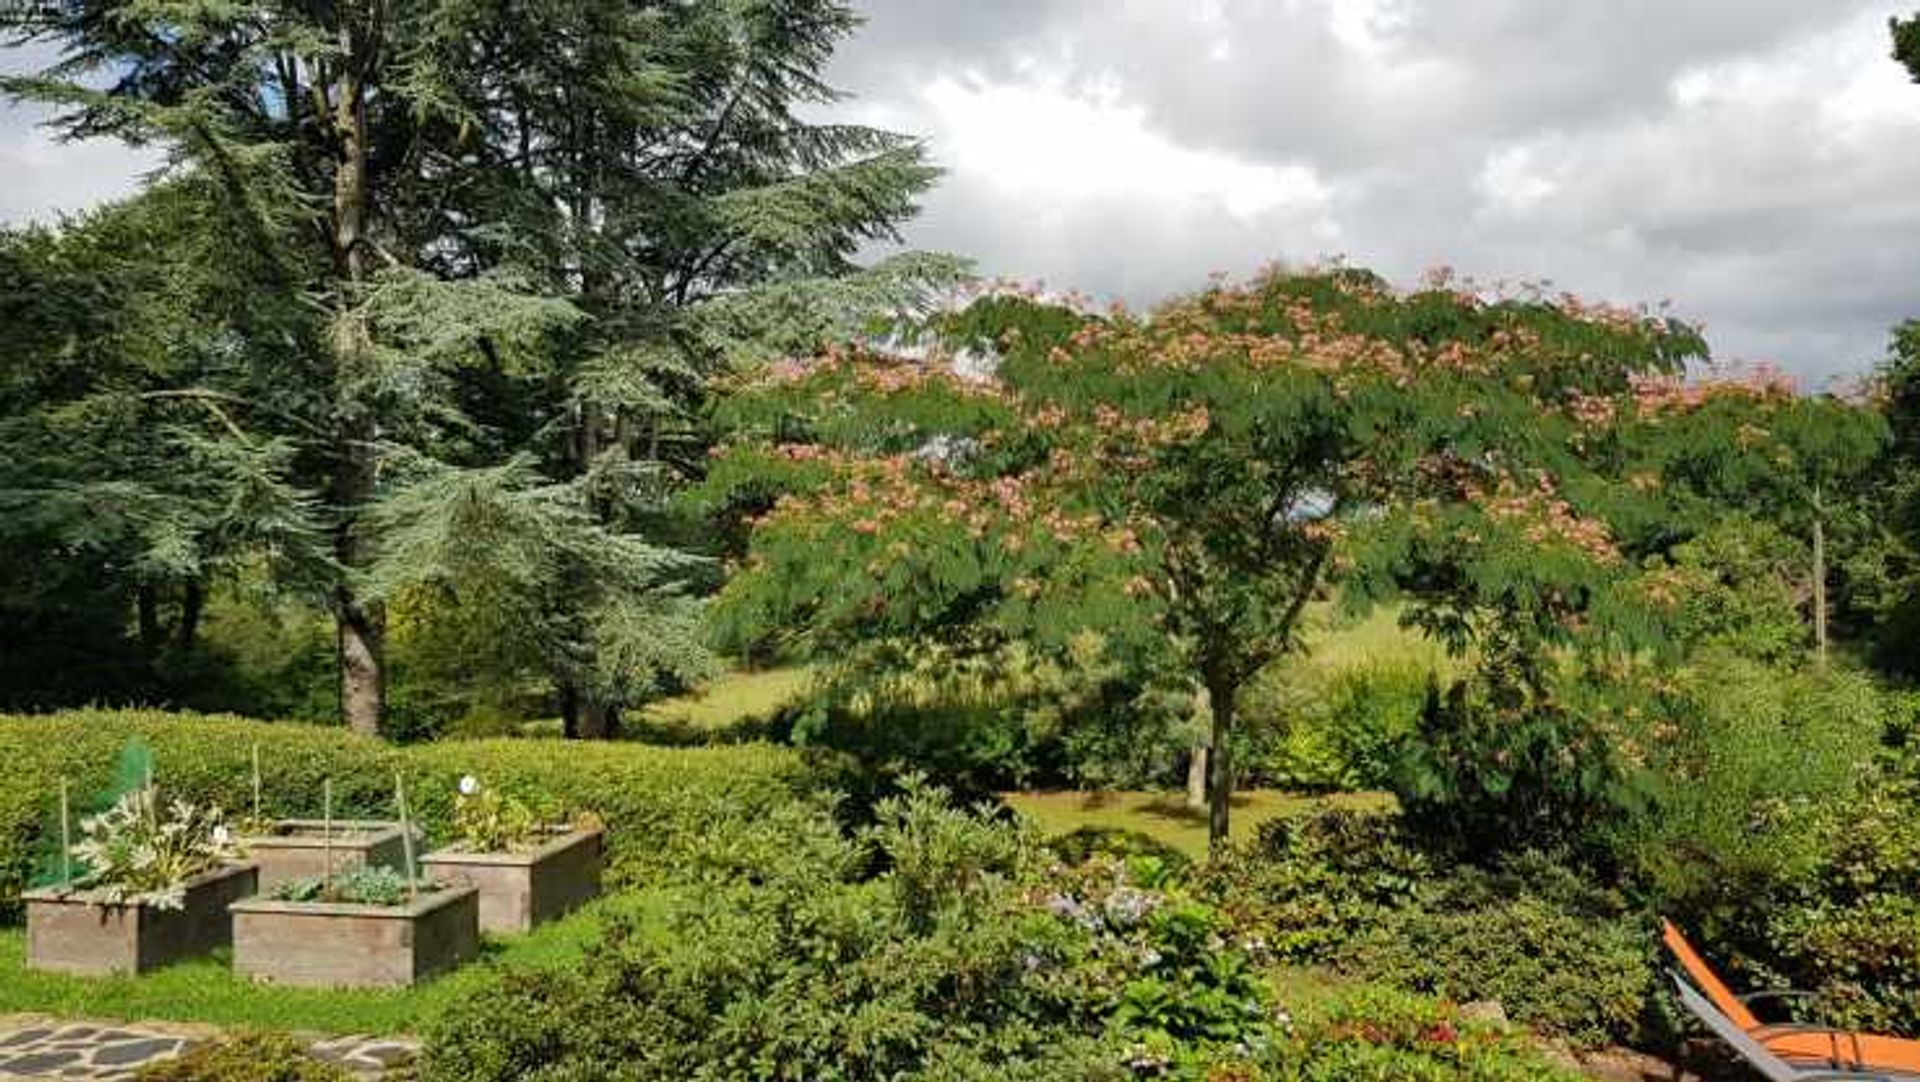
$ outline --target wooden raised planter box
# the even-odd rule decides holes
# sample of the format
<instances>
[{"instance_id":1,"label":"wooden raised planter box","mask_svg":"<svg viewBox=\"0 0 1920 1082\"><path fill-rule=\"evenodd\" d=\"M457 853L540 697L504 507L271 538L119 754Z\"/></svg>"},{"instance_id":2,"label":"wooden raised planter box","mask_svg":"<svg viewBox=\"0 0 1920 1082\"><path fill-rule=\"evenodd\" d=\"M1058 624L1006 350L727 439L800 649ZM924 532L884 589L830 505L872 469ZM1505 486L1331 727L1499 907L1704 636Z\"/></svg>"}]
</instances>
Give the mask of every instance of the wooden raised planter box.
<instances>
[{"instance_id":1,"label":"wooden raised planter box","mask_svg":"<svg viewBox=\"0 0 1920 1082\"><path fill-rule=\"evenodd\" d=\"M569 831L525 852L471 852L456 848L444 848L426 856L421 863L429 876L443 881L471 883L480 892L480 927L488 933L518 933L564 914L592 899L600 892L603 861L602 830Z\"/></svg>"},{"instance_id":2,"label":"wooden raised planter box","mask_svg":"<svg viewBox=\"0 0 1920 1082\"><path fill-rule=\"evenodd\" d=\"M94 900L92 891L51 888L26 892L22 897L27 909L28 967L80 975L139 974L177 961L206 954L233 941L228 905L257 892L257 870L252 864L226 866L202 873L186 881L184 907L176 911L139 903L109 904Z\"/></svg>"},{"instance_id":3,"label":"wooden raised planter box","mask_svg":"<svg viewBox=\"0 0 1920 1082\"><path fill-rule=\"evenodd\" d=\"M288 880L323 877L327 871L327 850L324 820L292 819L277 822L272 833L243 836L236 840L260 868L259 890L265 892ZM364 867L400 868L404 862L404 837L400 824L381 821L341 820L332 823L332 872L341 873Z\"/></svg>"},{"instance_id":4,"label":"wooden raised planter box","mask_svg":"<svg viewBox=\"0 0 1920 1082\"><path fill-rule=\"evenodd\" d=\"M315 987L406 987L476 957L479 951L478 894L471 886L457 885L423 893L412 902L396 906L250 899L232 904L234 969L260 982Z\"/></svg>"}]
</instances>

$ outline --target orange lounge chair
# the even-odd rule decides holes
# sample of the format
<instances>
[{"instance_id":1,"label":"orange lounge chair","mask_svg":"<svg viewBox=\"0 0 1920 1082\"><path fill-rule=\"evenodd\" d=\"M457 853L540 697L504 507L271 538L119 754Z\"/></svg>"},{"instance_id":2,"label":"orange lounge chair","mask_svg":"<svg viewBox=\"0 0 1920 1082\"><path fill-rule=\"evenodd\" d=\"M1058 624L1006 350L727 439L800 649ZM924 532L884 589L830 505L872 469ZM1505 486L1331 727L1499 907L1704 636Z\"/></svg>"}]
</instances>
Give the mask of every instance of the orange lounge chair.
<instances>
[{"instance_id":1,"label":"orange lounge chair","mask_svg":"<svg viewBox=\"0 0 1920 1082\"><path fill-rule=\"evenodd\" d=\"M1663 939L1694 985L1722 1015L1767 1050L1790 1062L1820 1064L1838 1069L1882 1071L1920 1077L1920 1041L1804 1025L1763 1023L1752 1011L1750 1004L1767 999L1811 998L1807 992L1764 992L1737 997L1673 924L1664 921Z\"/></svg>"}]
</instances>

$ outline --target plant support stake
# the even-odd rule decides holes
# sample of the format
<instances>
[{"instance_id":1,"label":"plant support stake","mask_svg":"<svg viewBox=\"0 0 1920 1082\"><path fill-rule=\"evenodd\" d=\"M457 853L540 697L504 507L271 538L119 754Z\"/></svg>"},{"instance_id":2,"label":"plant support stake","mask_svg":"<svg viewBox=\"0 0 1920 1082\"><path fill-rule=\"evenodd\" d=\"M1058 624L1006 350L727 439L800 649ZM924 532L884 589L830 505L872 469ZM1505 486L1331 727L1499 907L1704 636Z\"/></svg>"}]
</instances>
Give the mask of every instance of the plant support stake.
<instances>
[{"instance_id":1,"label":"plant support stake","mask_svg":"<svg viewBox=\"0 0 1920 1082\"><path fill-rule=\"evenodd\" d=\"M254 823L253 828L257 830L261 829L262 782L260 764L260 744L256 741L252 747L252 816Z\"/></svg>"},{"instance_id":2,"label":"plant support stake","mask_svg":"<svg viewBox=\"0 0 1920 1082\"><path fill-rule=\"evenodd\" d=\"M402 773L395 771L395 788L397 809L402 835L403 856L409 899L417 897L417 873L414 846L411 830L410 819Z\"/></svg>"},{"instance_id":3,"label":"plant support stake","mask_svg":"<svg viewBox=\"0 0 1920 1082\"><path fill-rule=\"evenodd\" d=\"M68 780L63 776L60 781L60 815L62 887L67 888L72 883L70 803Z\"/></svg>"},{"instance_id":4,"label":"plant support stake","mask_svg":"<svg viewBox=\"0 0 1920 1082\"><path fill-rule=\"evenodd\" d=\"M323 881L326 890L330 893L333 874L332 821L332 801L331 778L325 778L323 783Z\"/></svg>"}]
</instances>

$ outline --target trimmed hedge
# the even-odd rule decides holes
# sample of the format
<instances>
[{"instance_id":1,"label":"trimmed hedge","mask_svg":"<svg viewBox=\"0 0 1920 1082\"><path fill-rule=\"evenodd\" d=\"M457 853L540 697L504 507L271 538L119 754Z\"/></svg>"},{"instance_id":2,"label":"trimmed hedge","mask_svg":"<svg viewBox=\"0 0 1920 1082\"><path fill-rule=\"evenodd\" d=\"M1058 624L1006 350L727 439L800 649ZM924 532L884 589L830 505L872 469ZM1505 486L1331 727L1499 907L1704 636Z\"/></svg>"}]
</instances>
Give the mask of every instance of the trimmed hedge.
<instances>
[{"instance_id":1,"label":"trimmed hedge","mask_svg":"<svg viewBox=\"0 0 1920 1082\"><path fill-rule=\"evenodd\" d=\"M764 853L776 809L802 802L827 815L831 791L847 780L833 765L770 744L670 750L633 744L504 739L393 746L334 728L158 711L82 710L42 716L0 716L0 914L18 919L18 894L44 871L56 850L58 789L62 777L70 781L77 816L108 798L121 751L135 737L150 746L162 795L219 804L235 816L251 807L251 749L261 747L264 815L307 818L321 813L322 780L332 778L335 816L392 818L395 772L405 777L413 815L433 841L445 838L458 779L470 773L509 793L599 815L608 825L608 884L615 888L647 881L698 881L725 877Z\"/></svg>"}]
</instances>

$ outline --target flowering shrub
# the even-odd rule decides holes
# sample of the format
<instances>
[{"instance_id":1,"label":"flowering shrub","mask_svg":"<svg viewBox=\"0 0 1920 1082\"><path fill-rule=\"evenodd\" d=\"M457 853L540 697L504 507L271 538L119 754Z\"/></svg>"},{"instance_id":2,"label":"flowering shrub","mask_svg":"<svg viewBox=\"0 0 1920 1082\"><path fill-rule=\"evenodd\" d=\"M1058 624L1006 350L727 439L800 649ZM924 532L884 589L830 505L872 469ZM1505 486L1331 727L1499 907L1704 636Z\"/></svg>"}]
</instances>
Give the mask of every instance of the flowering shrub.
<instances>
[{"instance_id":1,"label":"flowering shrub","mask_svg":"<svg viewBox=\"0 0 1920 1082\"><path fill-rule=\"evenodd\" d=\"M482 784L474 775L468 774L460 778L454 803L452 823L459 845L466 850L476 852L502 852L523 849L531 845L539 835L542 824L538 815L527 803Z\"/></svg>"},{"instance_id":2,"label":"flowering shrub","mask_svg":"<svg viewBox=\"0 0 1920 1082\"><path fill-rule=\"evenodd\" d=\"M83 837L73 848L73 854L86 869L76 884L108 904L142 904L164 909L178 909L184 906L186 882L195 876L238 858L239 854L218 806L199 807L182 800L171 801L163 818L157 790L150 785L127 792L107 811L81 820Z\"/></svg>"},{"instance_id":3,"label":"flowering shrub","mask_svg":"<svg viewBox=\"0 0 1920 1082\"><path fill-rule=\"evenodd\" d=\"M833 659L876 637L965 643L986 652L1016 641L1059 656L1090 632L1137 673L1169 673L1207 691L1215 723L1210 762L1228 777L1240 692L1257 672L1297 648L1305 607L1341 580L1357 598L1411 590L1432 612L1424 624L1464 647L1493 628L1546 643L1615 623L1617 579L1632 568L1594 490L1608 491L1591 464L1568 451L1585 422L1564 409L1579 396L1629 397L1636 379L1677 374L1704 346L1693 330L1661 314L1591 305L1538 292L1493 297L1451 281L1402 294L1367 273L1337 266L1217 284L1144 317L996 297L992 309L945 319L943 347L991 353L995 360L971 377L939 356L911 361L840 352L748 385L721 407L731 438L717 452L699 499L743 516L750 532L744 554L715 608L722 637L740 653L790 648ZM1213 786L1212 834L1223 842L1230 808L1225 784Z\"/></svg>"}]
</instances>

